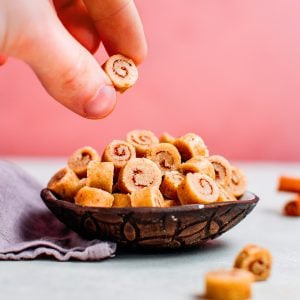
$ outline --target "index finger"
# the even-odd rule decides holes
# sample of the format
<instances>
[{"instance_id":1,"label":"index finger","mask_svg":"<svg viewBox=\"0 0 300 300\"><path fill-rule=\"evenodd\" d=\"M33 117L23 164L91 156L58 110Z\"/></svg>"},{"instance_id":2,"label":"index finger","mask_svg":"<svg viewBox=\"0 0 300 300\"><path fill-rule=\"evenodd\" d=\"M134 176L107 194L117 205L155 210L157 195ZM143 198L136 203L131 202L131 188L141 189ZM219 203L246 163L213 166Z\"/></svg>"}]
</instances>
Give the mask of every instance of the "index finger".
<instances>
[{"instance_id":1,"label":"index finger","mask_svg":"<svg viewBox=\"0 0 300 300\"><path fill-rule=\"evenodd\" d=\"M90 15L98 31L100 38L104 45L109 55L120 53L134 60L138 64L143 61L147 53L147 46L142 24L141 20L134 3L132 0L83 0Z\"/></svg>"}]
</instances>

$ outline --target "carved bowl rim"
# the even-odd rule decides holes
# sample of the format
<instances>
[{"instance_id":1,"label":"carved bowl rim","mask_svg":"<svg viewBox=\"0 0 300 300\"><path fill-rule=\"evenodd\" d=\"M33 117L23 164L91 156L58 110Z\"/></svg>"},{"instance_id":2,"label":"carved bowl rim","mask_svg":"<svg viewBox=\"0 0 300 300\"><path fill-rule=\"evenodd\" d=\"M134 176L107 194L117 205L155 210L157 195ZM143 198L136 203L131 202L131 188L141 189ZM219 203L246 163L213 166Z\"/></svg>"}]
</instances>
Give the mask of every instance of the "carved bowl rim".
<instances>
[{"instance_id":1,"label":"carved bowl rim","mask_svg":"<svg viewBox=\"0 0 300 300\"><path fill-rule=\"evenodd\" d=\"M81 209L93 212L107 212L119 214L122 213L126 214L132 212L155 213L153 212L162 213L170 212L168 213L179 212L184 212L204 209L215 208L223 206L236 205L244 205L257 204L260 198L255 194L253 192L247 191L241 196L239 200L235 201L218 202L210 204L193 204L183 205L171 207L126 207L122 208L116 207L101 207L81 206L71 202L60 199L58 199L49 189L45 188L41 192L41 197L44 203L49 202L58 202L58 205L70 208L72 209L81 208Z\"/></svg>"}]
</instances>

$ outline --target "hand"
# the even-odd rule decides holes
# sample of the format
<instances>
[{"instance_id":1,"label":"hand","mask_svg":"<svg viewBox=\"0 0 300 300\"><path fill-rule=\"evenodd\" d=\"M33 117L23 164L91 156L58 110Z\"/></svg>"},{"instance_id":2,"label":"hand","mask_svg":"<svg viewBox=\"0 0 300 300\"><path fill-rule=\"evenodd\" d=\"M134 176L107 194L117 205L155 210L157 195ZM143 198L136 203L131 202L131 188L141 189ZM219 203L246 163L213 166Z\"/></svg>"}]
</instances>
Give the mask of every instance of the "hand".
<instances>
[{"instance_id":1,"label":"hand","mask_svg":"<svg viewBox=\"0 0 300 300\"><path fill-rule=\"evenodd\" d=\"M109 55L120 53L131 58L138 64L146 57L147 48L142 26L138 13L132 0L55 0L51 1L47 0L0 0L0 65L4 63L8 55L21 59L30 65L50 95L62 104L74 112L86 118L98 119L107 116L113 109L116 103L116 93L110 80L101 68L91 53L97 50L101 41L104 45Z\"/></svg>"}]
</instances>

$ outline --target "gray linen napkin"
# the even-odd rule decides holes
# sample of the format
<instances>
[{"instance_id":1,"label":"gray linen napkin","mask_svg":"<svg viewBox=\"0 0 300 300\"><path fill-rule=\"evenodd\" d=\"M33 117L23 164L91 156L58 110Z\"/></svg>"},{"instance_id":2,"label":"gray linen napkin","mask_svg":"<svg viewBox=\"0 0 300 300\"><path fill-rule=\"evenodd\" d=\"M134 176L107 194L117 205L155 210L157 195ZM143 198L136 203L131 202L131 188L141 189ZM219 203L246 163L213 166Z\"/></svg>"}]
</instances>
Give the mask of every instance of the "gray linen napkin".
<instances>
[{"instance_id":1,"label":"gray linen napkin","mask_svg":"<svg viewBox=\"0 0 300 300\"><path fill-rule=\"evenodd\" d=\"M21 169L12 163L0 161L0 260L10 260L33 259L39 257L49 256L61 261L73 259L85 261L86 260L98 260L114 256L116 245L113 243L96 240L89 241L82 238L63 224L49 211L40 198L40 192L42 188L31 176L27 174Z\"/></svg>"}]
</instances>

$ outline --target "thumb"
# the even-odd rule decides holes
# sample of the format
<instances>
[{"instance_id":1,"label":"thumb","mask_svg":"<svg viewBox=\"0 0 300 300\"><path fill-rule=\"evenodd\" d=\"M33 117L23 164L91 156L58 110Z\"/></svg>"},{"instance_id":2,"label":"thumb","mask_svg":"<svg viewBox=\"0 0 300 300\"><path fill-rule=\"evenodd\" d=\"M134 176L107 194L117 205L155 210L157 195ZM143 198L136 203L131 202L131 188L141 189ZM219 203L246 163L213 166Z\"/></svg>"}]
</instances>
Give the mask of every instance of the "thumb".
<instances>
[{"instance_id":1,"label":"thumb","mask_svg":"<svg viewBox=\"0 0 300 300\"><path fill-rule=\"evenodd\" d=\"M109 78L104 72L92 55L72 37L60 22L50 4L45 11L40 11L37 20L32 20L32 26L28 26L22 34L24 38L16 56L22 59L31 66L34 71L49 94L59 102L74 112L84 117L94 119L102 118L106 116L114 109L116 102L116 93Z\"/></svg>"}]
</instances>

